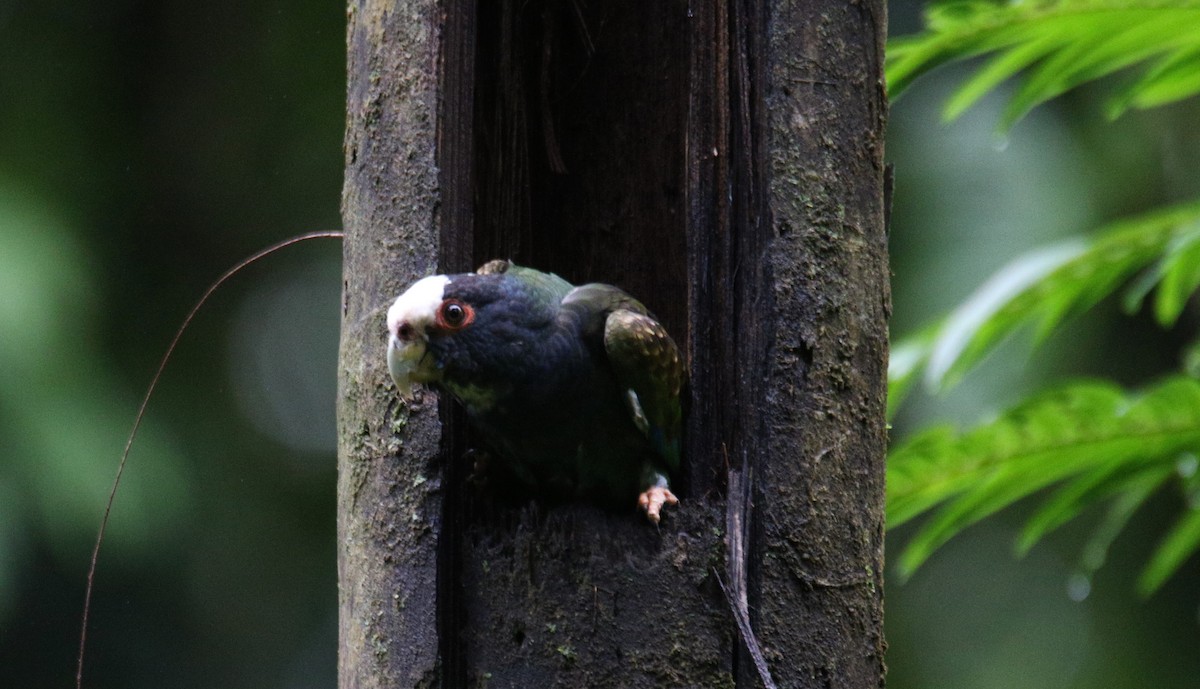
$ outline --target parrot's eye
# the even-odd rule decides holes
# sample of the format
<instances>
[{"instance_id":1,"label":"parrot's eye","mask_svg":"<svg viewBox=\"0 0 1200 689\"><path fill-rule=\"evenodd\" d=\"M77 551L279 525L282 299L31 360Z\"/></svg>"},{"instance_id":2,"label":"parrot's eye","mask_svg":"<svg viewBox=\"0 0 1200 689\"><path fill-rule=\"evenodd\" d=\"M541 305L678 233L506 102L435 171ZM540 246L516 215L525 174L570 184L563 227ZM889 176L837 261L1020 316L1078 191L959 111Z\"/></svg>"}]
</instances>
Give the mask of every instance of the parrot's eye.
<instances>
[{"instance_id":1,"label":"parrot's eye","mask_svg":"<svg viewBox=\"0 0 1200 689\"><path fill-rule=\"evenodd\" d=\"M450 330L458 330L470 324L474 319L475 314L473 308L467 304L460 301L451 299L444 301L437 313L437 324L442 328Z\"/></svg>"}]
</instances>

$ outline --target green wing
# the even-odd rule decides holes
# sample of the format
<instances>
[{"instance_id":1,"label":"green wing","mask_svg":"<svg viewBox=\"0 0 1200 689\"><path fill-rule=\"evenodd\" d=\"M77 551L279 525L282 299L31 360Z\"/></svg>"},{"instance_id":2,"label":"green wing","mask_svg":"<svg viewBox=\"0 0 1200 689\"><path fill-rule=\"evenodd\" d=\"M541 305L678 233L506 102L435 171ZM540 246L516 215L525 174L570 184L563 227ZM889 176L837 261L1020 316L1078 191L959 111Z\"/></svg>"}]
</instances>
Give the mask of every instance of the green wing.
<instances>
[{"instance_id":1,"label":"green wing","mask_svg":"<svg viewBox=\"0 0 1200 689\"><path fill-rule=\"evenodd\" d=\"M618 309L608 315L605 325L605 348L619 383L629 391L629 404L634 420L666 462L670 472L678 471L680 451L681 402L680 397L684 379L684 371L679 351L664 327L649 315L626 309Z\"/></svg>"},{"instance_id":2,"label":"green wing","mask_svg":"<svg viewBox=\"0 0 1200 689\"><path fill-rule=\"evenodd\" d=\"M640 302L618 288L607 285L594 283L575 288L563 301L563 305L584 304L594 316L596 325L602 324L605 350L619 385L627 391L627 399L633 420L665 462L667 468L671 473L679 468L681 419L681 392L685 377L685 370L678 348L666 330Z\"/></svg>"}]
</instances>

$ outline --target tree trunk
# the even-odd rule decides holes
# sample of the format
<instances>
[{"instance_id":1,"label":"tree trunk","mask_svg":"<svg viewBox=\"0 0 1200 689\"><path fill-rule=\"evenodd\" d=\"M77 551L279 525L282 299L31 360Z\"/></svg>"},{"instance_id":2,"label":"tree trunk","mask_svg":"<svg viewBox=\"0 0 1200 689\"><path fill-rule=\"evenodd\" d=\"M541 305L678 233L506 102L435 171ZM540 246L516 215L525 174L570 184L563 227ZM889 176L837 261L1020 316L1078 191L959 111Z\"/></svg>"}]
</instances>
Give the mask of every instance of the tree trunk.
<instances>
[{"instance_id":1,"label":"tree trunk","mask_svg":"<svg viewBox=\"0 0 1200 689\"><path fill-rule=\"evenodd\" d=\"M515 0L388 3L366 0L350 4L348 118L344 204L346 246L340 406L339 567L341 598L341 687L882 686L882 588L884 412L888 297L883 197L883 3L752 1ZM509 257L573 280L614 282L643 299L686 348L691 375L680 505L656 529L633 513L608 513L584 504L552 507L495 505L463 486L462 456L470 436L451 406L426 393L409 407L396 400L384 367L384 309L408 282L435 271L462 271L493 257Z\"/></svg>"}]
</instances>

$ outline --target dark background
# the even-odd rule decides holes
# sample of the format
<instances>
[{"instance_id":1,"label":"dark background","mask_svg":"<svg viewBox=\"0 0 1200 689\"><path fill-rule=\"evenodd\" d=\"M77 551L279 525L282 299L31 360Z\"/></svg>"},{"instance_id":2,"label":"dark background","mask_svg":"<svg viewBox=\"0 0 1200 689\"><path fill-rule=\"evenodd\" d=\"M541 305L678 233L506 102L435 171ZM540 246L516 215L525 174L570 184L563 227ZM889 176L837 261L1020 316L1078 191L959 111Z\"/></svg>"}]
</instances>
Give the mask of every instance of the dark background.
<instances>
[{"instance_id":1,"label":"dark background","mask_svg":"<svg viewBox=\"0 0 1200 689\"><path fill-rule=\"evenodd\" d=\"M71 686L89 549L138 399L179 322L210 281L243 256L289 235L338 227L344 115L344 6L319 2L118 2L0 2L0 467L0 687ZM289 249L234 279L202 310L163 378L130 461L98 570L85 682L88 687L329 687L335 684L336 628L334 398L341 248L335 239Z\"/></svg>"},{"instance_id":2,"label":"dark background","mask_svg":"<svg viewBox=\"0 0 1200 689\"><path fill-rule=\"evenodd\" d=\"M0 687L63 687L72 682L88 557L126 433L159 357L191 304L222 271L257 249L297 233L338 228L344 117L344 5L312 2L25 2L0 3ZM202 311L165 375L133 452L99 566L85 677L88 687L329 687L335 685L336 627L334 403L341 247L332 239L289 249L238 276ZM940 123L939 105L962 74L950 69L921 81L893 110L888 156L898 167L892 236L896 335L904 335L957 304L991 271L1031 246L1085 231L1115 217L1198 195L1196 104L1131 114L1110 125L1101 116L1104 83L1037 110L1005 138L993 132L1003 98L990 98L954 125ZM1077 577L1078 546L1086 532L1075 524L1019 562L1010 553L1022 506L966 533L941 552L907 584L888 583L887 617L891 687L1192 687L1200 673L1200 601L1195 560L1146 603L1135 598L1131 582L1181 502L1164 494L1136 519L1094 580ZM1172 334L1106 304L1033 355L1020 343L1007 347L948 395L915 400L894 423L897 437L936 418L972 423L1038 387L1070 375L1105 375L1136 386L1176 367L1176 347L1195 325L1194 315ZM892 6L894 34L918 28L913 5Z\"/></svg>"}]
</instances>

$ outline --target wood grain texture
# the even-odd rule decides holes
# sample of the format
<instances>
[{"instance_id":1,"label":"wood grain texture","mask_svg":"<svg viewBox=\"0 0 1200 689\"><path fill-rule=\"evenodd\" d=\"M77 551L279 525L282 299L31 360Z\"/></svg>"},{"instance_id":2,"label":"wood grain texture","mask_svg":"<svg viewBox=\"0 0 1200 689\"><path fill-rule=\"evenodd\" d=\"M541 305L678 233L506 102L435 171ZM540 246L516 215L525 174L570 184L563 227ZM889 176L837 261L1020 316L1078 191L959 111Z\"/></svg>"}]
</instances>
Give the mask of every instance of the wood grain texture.
<instances>
[{"instance_id":1,"label":"wood grain texture","mask_svg":"<svg viewBox=\"0 0 1200 689\"><path fill-rule=\"evenodd\" d=\"M885 421L887 334L890 300L883 194L884 180L883 139L886 110L882 65L886 17L883 3L774 0L754 32L763 61L759 63L762 181L769 210L769 311L773 329L764 376L762 455L756 473L758 628L770 662L788 670L778 676L781 686L883 686L884 644L882 633Z\"/></svg>"},{"instance_id":2,"label":"wood grain texture","mask_svg":"<svg viewBox=\"0 0 1200 689\"><path fill-rule=\"evenodd\" d=\"M411 407L399 401L389 381L385 361L386 305L413 279L438 268L441 200L436 143L439 96L438 60L441 17L433 3L362 0L348 6L348 82L343 221L345 230L343 320L339 367L339 418L338 557L340 617L339 684L343 689L438 686L439 674L436 585L438 578L437 544L442 531L442 490L441 431L436 396L422 394Z\"/></svg>"}]
</instances>

